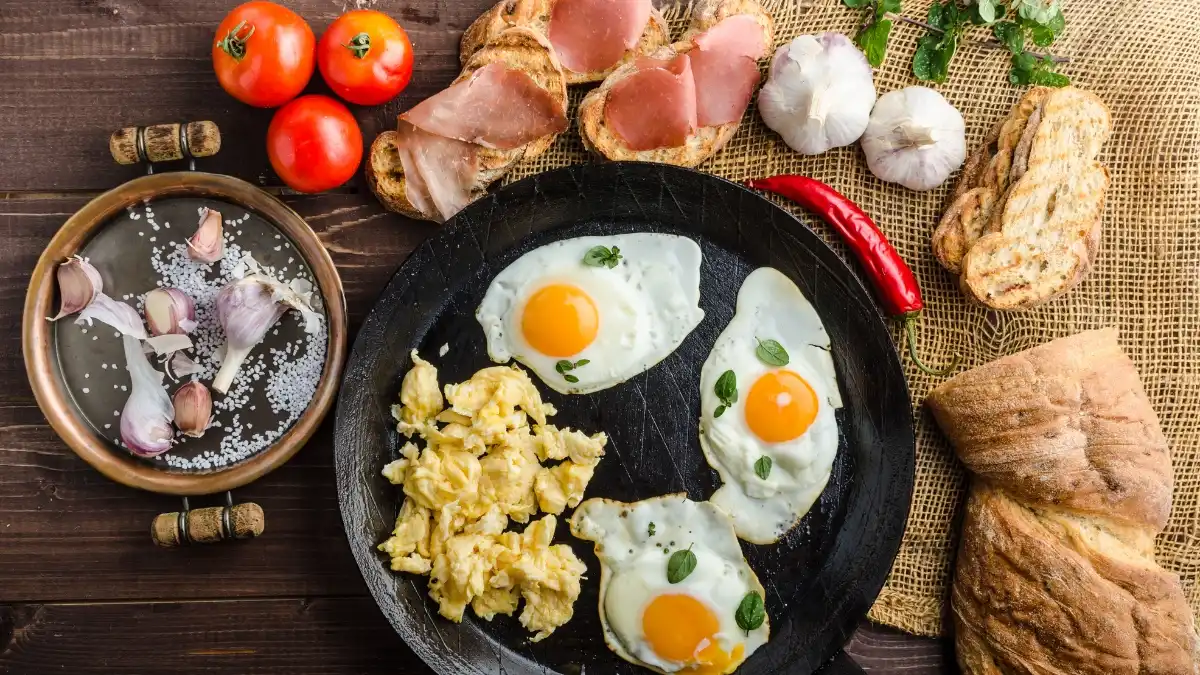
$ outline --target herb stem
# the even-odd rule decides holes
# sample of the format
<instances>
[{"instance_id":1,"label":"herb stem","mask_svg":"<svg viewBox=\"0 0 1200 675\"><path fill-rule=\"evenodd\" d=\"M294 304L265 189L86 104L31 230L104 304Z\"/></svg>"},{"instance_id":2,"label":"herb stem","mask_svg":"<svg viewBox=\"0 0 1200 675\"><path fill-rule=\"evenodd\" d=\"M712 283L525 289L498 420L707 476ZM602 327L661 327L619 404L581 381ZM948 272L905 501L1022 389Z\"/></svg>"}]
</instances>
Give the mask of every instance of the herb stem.
<instances>
[{"instance_id":1,"label":"herb stem","mask_svg":"<svg viewBox=\"0 0 1200 675\"><path fill-rule=\"evenodd\" d=\"M945 33L945 31L926 22L889 12L885 15L890 19L921 27L940 35ZM1007 51L1007 47L995 40L990 39L986 40L969 39L967 40L984 48ZM1053 63L1070 63L1070 58L1030 51L1024 52L1040 60L1050 59Z\"/></svg>"}]
</instances>

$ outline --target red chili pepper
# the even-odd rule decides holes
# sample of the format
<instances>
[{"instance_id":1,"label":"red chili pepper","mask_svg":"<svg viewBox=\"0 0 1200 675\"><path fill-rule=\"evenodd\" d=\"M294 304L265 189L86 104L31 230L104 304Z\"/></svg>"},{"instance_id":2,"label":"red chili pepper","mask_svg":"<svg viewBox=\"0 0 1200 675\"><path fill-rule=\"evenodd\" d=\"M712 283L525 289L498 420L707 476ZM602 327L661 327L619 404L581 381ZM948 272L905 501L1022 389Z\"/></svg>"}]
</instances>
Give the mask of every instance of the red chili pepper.
<instances>
[{"instance_id":1,"label":"red chili pepper","mask_svg":"<svg viewBox=\"0 0 1200 675\"><path fill-rule=\"evenodd\" d=\"M947 374L958 365L960 358L957 354L950 365L942 370L935 370L924 363L917 355L915 345L915 325L923 306L920 291L913 273L868 215L852 201L829 186L812 178L796 175L780 175L775 177L746 180L746 186L781 195L818 214L839 233L849 246L873 283L879 299L887 314L899 318L904 322L910 356L919 368L930 374L939 376Z\"/></svg>"}]
</instances>

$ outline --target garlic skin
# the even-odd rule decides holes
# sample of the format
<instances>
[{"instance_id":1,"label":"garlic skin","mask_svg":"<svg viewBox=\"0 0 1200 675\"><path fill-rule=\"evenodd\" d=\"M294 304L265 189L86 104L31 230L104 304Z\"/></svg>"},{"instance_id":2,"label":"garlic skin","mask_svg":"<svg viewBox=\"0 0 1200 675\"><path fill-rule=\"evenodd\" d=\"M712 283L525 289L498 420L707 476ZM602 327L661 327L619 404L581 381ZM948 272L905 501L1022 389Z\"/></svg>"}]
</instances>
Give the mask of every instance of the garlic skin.
<instances>
[{"instance_id":1,"label":"garlic skin","mask_svg":"<svg viewBox=\"0 0 1200 675\"><path fill-rule=\"evenodd\" d=\"M939 93L926 87L914 86L884 94L876 104L861 142L870 170L880 180L899 184L916 191L930 190L943 184L964 162L966 155L965 125L962 115Z\"/></svg>"},{"instance_id":2,"label":"garlic skin","mask_svg":"<svg viewBox=\"0 0 1200 675\"><path fill-rule=\"evenodd\" d=\"M867 126L876 95L871 68L862 52L844 35L832 31L816 35L803 35L780 47L773 57L767 81L758 94L758 108L765 125L777 132L788 146L802 154L815 155L836 147L850 145L860 138Z\"/></svg>"},{"instance_id":3,"label":"garlic skin","mask_svg":"<svg viewBox=\"0 0 1200 675\"><path fill-rule=\"evenodd\" d=\"M168 451L173 445L174 432L172 424L175 413L172 401L162 385L163 375L152 367L146 357L137 338L127 335L122 336L127 368L131 378L131 392L121 413L120 427L121 439L132 453L141 457L153 457Z\"/></svg>"},{"instance_id":4,"label":"garlic skin","mask_svg":"<svg viewBox=\"0 0 1200 675\"><path fill-rule=\"evenodd\" d=\"M142 340L148 337L140 315L134 308L123 302L115 300L101 292L97 292L91 303L86 306L75 320L76 325L86 324L91 328L95 319L112 327L121 333Z\"/></svg>"},{"instance_id":5,"label":"garlic skin","mask_svg":"<svg viewBox=\"0 0 1200 675\"><path fill-rule=\"evenodd\" d=\"M266 333L290 307L300 311L306 320L306 331L313 332L320 327L321 315L313 310L309 298L299 294L289 286L263 274L254 273L229 284L218 293L216 301L217 314L226 336L221 366L213 382L213 389L223 394L227 393L240 367L254 346L262 340Z\"/></svg>"},{"instance_id":6,"label":"garlic skin","mask_svg":"<svg viewBox=\"0 0 1200 675\"><path fill-rule=\"evenodd\" d=\"M198 262L210 264L221 260L224 255L223 219L220 212L206 208L201 215L197 231L188 241L187 251L190 258Z\"/></svg>"},{"instance_id":7,"label":"garlic skin","mask_svg":"<svg viewBox=\"0 0 1200 675\"><path fill-rule=\"evenodd\" d=\"M57 315L48 320L55 321L80 311L87 307L103 289L103 281L98 271L85 259L77 255L61 263L56 270L56 275L60 297L60 310Z\"/></svg>"},{"instance_id":8,"label":"garlic skin","mask_svg":"<svg viewBox=\"0 0 1200 675\"><path fill-rule=\"evenodd\" d=\"M198 438L203 436L210 423L212 415L212 398L210 392L204 384L197 380L193 380L186 383L177 390L173 398L174 408L174 424L184 434L191 437Z\"/></svg>"},{"instance_id":9,"label":"garlic skin","mask_svg":"<svg viewBox=\"0 0 1200 675\"><path fill-rule=\"evenodd\" d=\"M174 288L156 288L147 293L144 299L144 313L147 327L152 335L157 336L169 334L187 334L196 328L194 300L178 289Z\"/></svg>"}]
</instances>

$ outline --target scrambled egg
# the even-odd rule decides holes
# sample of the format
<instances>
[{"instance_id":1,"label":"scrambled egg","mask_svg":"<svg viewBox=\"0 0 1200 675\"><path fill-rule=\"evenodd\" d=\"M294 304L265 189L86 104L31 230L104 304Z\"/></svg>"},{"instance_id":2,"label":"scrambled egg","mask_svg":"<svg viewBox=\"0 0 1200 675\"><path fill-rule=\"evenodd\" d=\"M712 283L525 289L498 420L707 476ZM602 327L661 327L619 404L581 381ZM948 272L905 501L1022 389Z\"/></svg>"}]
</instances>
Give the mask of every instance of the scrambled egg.
<instances>
[{"instance_id":1,"label":"scrambled egg","mask_svg":"<svg viewBox=\"0 0 1200 675\"><path fill-rule=\"evenodd\" d=\"M391 483L402 486L405 497L391 537L378 547L390 557L392 570L430 575L429 592L445 618L460 622L468 604L479 618L490 620L498 614L512 615L524 599L520 623L534 634L533 641L542 640L571 618L585 567L569 546L551 544L560 513L579 504L608 440L603 432L591 436L569 429L559 429L545 421L557 411L544 401L526 373L514 365L481 369L468 381L439 388L436 368L412 352L414 367L403 378L400 401L392 410L399 433L410 439L418 435L426 444L423 450L410 440L400 450L401 457L385 466L382 473ZM510 521L528 524L523 532L506 531Z\"/></svg>"}]
</instances>

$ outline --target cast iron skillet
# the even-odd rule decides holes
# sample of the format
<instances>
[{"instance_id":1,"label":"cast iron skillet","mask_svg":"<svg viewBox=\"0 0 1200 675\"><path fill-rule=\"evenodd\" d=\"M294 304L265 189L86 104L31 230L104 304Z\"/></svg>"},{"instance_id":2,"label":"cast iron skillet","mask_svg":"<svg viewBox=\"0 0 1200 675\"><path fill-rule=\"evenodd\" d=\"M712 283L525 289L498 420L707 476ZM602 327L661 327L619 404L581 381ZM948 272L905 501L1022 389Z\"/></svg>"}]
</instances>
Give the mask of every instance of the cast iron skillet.
<instances>
[{"instance_id":1,"label":"cast iron skillet","mask_svg":"<svg viewBox=\"0 0 1200 675\"><path fill-rule=\"evenodd\" d=\"M474 311L492 277L531 248L568 237L642 231L677 233L697 239L703 250L701 304L707 316L682 345L658 366L614 388L586 396L562 396L541 385L542 394L559 409L555 424L608 433L611 443L586 494L628 501L684 490L695 500L709 498L719 481L704 461L697 438L700 369L716 338L732 316L736 294L744 278L756 267L773 266L791 277L814 304L829 333L845 406L838 414L840 447L829 486L806 518L779 545L742 547L765 587L772 638L739 669L740 674L835 672L862 672L840 650L880 590L901 541L913 485L914 442L909 395L895 348L867 289L818 236L785 211L738 185L696 172L658 164L612 163L569 167L520 181L470 206L409 256L385 289L357 337L345 374L337 412L336 465L341 509L349 541L370 591L393 626L421 658L440 674L649 673L621 660L605 647L597 614L599 567L590 543L573 540L562 517L556 540L570 544L590 570L572 620L543 642L532 644L515 618L499 617L490 623L468 616L457 626L437 615L424 578L393 573L375 546L389 534L403 494L379 475L401 446L389 412L415 347L438 367L441 383L458 382L490 363Z\"/></svg>"}]
</instances>

